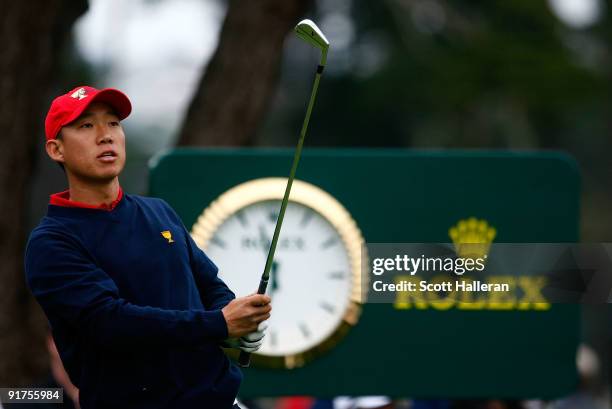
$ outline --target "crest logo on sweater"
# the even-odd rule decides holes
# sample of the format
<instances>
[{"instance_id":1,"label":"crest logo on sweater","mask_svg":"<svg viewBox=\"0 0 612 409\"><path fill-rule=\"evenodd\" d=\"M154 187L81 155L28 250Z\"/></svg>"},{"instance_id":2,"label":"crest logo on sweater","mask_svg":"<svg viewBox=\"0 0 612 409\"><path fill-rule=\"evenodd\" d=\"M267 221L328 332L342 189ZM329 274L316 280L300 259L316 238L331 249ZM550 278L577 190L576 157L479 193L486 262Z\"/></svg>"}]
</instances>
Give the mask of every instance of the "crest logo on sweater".
<instances>
[{"instance_id":1,"label":"crest logo on sweater","mask_svg":"<svg viewBox=\"0 0 612 409\"><path fill-rule=\"evenodd\" d=\"M174 241L172 238L172 233L168 230L166 230L161 232L162 237L163 237L168 240L168 243L173 243Z\"/></svg>"}]
</instances>

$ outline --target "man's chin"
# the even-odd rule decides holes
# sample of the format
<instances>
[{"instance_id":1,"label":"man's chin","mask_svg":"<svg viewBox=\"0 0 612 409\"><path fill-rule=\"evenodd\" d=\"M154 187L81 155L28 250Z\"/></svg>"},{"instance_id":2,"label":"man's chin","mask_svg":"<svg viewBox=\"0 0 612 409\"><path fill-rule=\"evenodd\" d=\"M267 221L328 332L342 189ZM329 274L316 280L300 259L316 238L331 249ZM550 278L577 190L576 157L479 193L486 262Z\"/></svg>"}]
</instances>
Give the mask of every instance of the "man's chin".
<instances>
[{"instance_id":1,"label":"man's chin","mask_svg":"<svg viewBox=\"0 0 612 409\"><path fill-rule=\"evenodd\" d=\"M107 171L109 172L104 172L98 175L97 174L97 179L101 182L111 182L117 178L120 174L122 172L118 171Z\"/></svg>"},{"instance_id":2,"label":"man's chin","mask_svg":"<svg viewBox=\"0 0 612 409\"><path fill-rule=\"evenodd\" d=\"M73 176L83 181L96 185L102 185L110 183L114 181L120 174L123 168L124 167L114 167L116 168L100 169L96 169L96 171L90 172L73 172Z\"/></svg>"},{"instance_id":3,"label":"man's chin","mask_svg":"<svg viewBox=\"0 0 612 409\"><path fill-rule=\"evenodd\" d=\"M112 183L118 176L118 174L106 174L102 175L90 175L80 179L84 180L93 185L104 185Z\"/></svg>"}]
</instances>

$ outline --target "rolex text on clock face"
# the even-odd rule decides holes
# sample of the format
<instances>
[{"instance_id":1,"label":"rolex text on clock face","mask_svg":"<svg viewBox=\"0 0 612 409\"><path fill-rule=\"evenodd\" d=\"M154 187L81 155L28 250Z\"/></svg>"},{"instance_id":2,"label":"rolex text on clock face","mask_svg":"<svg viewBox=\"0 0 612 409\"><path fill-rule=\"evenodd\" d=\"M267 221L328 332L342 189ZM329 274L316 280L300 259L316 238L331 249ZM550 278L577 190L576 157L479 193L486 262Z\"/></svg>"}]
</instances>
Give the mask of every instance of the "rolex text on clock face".
<instances>
[{"instance_id":1,"label":"rolex text on clock face","mask_svg":"<svg viewBox=\"0 0 612 409\"><path fill-rule=\"evenodd\" d=\"M319 213L307 206L293 202L288 203L270 274L267 293L271 296L273 309L264 343L258 354L270 356L283 356L301 353L319 344L332 334L342 320L349 303L353 283L349 258L344 244L337 230ZM271 242L280 207L280 200L267 200L248 205L228 217L213 234L205 251L219 268L219 275L238 297L256 292Z\"/></svg>"}]
</instances>

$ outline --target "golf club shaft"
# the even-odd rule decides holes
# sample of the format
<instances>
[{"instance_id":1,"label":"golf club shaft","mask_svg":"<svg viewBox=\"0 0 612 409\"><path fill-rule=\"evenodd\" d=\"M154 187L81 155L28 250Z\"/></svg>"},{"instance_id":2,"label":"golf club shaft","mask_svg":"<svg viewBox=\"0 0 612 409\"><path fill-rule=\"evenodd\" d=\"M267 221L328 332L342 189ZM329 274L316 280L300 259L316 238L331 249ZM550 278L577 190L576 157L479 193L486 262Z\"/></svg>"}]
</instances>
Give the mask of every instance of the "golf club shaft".
<instances>
[{"instance_id":1,"label":"golf club shaft","mask_svg":"<svg viewBox=\"0 0 612 409\"><path fill-rule=\"evenodd\" d=\"M271 266L273 261L277 243L279 236L292 185L301 155L302 148L314 102L316 97L318 86L323 69L323 65L319 65L315 77L310 99L294 156L293 162L276 224L271 244L269 250L264 270L262 275L257 293L264 294L267 288ZM242 367L248 367L250 364L250 353L241 351L239 357L239 365Z\"/></svg>"}]
</instances>

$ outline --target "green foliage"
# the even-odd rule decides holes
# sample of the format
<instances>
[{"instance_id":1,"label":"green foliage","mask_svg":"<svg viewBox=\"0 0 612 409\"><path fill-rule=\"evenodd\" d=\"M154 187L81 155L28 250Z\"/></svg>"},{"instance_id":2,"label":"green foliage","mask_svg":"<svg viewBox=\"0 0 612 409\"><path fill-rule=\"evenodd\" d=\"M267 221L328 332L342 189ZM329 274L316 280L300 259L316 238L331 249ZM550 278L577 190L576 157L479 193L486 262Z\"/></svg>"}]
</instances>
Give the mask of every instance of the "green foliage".
<instances>
[{"instance_id":1,"label":"green foliage","mask_svg":"<svg viewBox=\"0 0 612 409\"><path fill-rule=\"evenodd\" d=\"M602 107L609 105L610 78L604 67L610 63L604 57L610 51L605 39L610 34L610 20L604 20L594 28L578 32L564 26L552 13L545 1L521 0L435 1L443 15L443 26L430 32L420 31L414 7L433 1L360 1L353 2L352 15L356 36L349 51L353 69L324 77L309 136L309 145L460 147L562 147L568 132L578 139L594 136L581 134L584 114L590 118L589 132L606 134L606 119ZM372 32L383 38L386 57L384 64L369 77L356 76L354 68L360 64L358 52L359 44ZM289 127L298 129L303 111L294 110ZM599 56L589 57L586 48L603 48ZM334 64L334 45L332 41L329 64ZM433 17L425 15L423 24Z\"/></svg>"}]
</instances>

